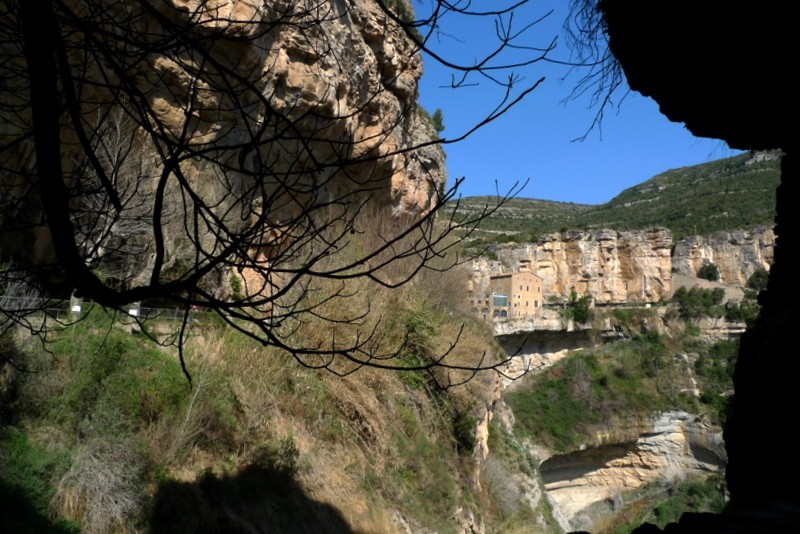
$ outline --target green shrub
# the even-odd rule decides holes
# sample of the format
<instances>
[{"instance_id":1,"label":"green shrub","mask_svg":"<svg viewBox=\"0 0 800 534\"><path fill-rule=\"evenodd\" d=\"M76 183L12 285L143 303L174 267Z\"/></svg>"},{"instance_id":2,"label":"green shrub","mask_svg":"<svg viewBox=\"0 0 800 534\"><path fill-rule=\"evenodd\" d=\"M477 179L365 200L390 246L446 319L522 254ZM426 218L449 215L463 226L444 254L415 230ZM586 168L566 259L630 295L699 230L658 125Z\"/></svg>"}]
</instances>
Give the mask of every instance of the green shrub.
<instances>
[{"instance_id":1,"label":"green shrub","mask_svg":"<svg viewBox=\"0 0 800 534\"><path fill-rule=\"evenodd\" d=\"M149 342L141 340L113 327L105 335L89 332L80 327L73 327L64 332L64 336L53 344L53 352L67 362L69 371L62 395L51 400L52 411L60 414L59 418L74 426L87 419L109 424L102 429L93 424L96 432L129 432L171 413L187 397L190 390L177 361L159 350Z\"/></svg>"},{"instance_id":2,"label":"green shrub","mask_svg":"<svg viewBox=\"0 0 800 534\"><path fill-rule=\"evenodd\" d=\"M78 533L80 530L78 525L61 519L51 521L50 504L56 492L55 484L67 468L69 457L66 452L53 450L30 441L24 433L13 427L0 428L0 532L44 532L54 534Z\"/></svg>"},{"instance_id":3,"label":"green shrub","mask_svg":"<svg viewBox=\"0 0 800 534\"><path fill-rule=\"evenodd\" d=\"M715 264L711 263L706 263L698 270L697 275L700 278L710 281L718 281L720 278L720 273L718 268Z\"/></svg>"},{"instance_id":4,"label":"green shrub","mask_svg":"<svg viewBox=\"0 0 800 534\"><path fill-rule=\"evenodd\" d=\"M728 396L724 396L714 391L704 391L699 398L700 402L706 405L708 410L712 413L712 421L717 424L724 425L727 419L727 415L729 411L730 402L731 398Z\"/></svg>"},{"instance_id":5,"label":"green shrub","mask_svg":"<svg viewBox=\"0 0 800 534\"><path fill-rule=\"evenodd\" d=\"M398 340L399 348L398 365L405 367L422 367L432 364L436 357L433 345L439 326L442 322L442 315L438 313L423 299L418 299L416 308L403 310L398 310L395 316L391 318L390 329L403 337ZM416 389L426 386L430 387L434 385L430 371L422 369L400 372L401 379L408 385Z\"/></svg>"},{"instance_id":6,"label":"green shrub","mask_svg":"<svg viewBox=\"0 0 800 534\"><path fill-rule=\"evenodd\" d=\"M753 324L759 313L760 307L757 303L751 300L744 300L738 304L730 302L726 305L725 312L725 316L728 321L735 322L745 322L748 326Z\"/></svg>"},{"instance_id":7,"label":"green shrub","mask_svg":"<svg viewBox=\"0 0 800 534\"><path fill-rule=\"evenodd\" d=\"M420 44L424 42L424 37L420 32L418 28L414 25L415 21L415 15L408 0L386 0L385 5L392 10L397 17L405 24L404 26Z\"/></svg>"},{"instance_id":8,"label":"green shrub","mask_svg":"<svg viewBox=\"0 0 800 534\"><path fill-rule=\"evenodd\" d=\"M233 299L237 301L242 300L246 297L243 292L243 286L241 278L235 273L231 272L230 275L230 281L232 296Z\"/></svg>"},{"instance_id":9,"label":"green shrub","mask_svg":"<svg viewBox=\"0 0 800 534\"><path fill-rule=\"evenodd\" d=\"M651 523L663 530L668 524L677 522L684 513L691 512L696 513L709 512L718 513L722 512L726 504L724 478L720 475L713 475L706 478L694 478L667 488L656 486L650 486L649 493L654 496L650 500L650 505L646 507L638 507L639 512L633 517L628 517L626 523L616 529L617 534L626 534L632 532L643 523Z\"/></svg>"},{"instance_id":10,"label":"green shrub","mask_svg":"<svg viewBox=\"0 0 800 534\"><path fill-rule=\"evenodd\" d=\"M468 455L473 452L476 442L476 432L477 420L473 414L469 411L456 410L453 417L452 430L457 452L461 455Z\"/></svg>"},{"instance_id":11,"label":"green shrub","mask_svg":"<svg viewBox=\"0 0 800 534\"><path fill-rule=\"evenodd\" d=\"M701 335L701 330L699 326L690 320L686 320L684 324L685 334L690 337L697 337Z\"/></svg>"},{"instance_id":12,"label":"green shrub","mask_svg":"<svg viewBox=\"0 0 800 534\"><path fill-rule=\"evenodd\" d=\"M636 310L632 309L615 308L612 313L618 324L622 326L631 327L634 320Z\"/></svg>"},{"instance_id":13,"label":"green shrub","mask_svg":"<svg viewBox=\"0 0 800 534\"><path fill-rule=\"evenodd\" d=\"M437 134L445 130L445 126L443 120L443 113L441 109L437 108L431 116L431 121Z\"/></svg>"},{"instance_id":14,"label":"green shrub","mask_svg":"<svg viewBox=\"0 0 800 534\"><path fill-rule=\"evenodd\" d=\"M743 295L745 300L747 300L756 301L758 296L758 292L754 290L748 288L744 288L743 291Z\"/></svg>"},{"instance_id":15,"label":"green shrub","mask_svg":"<svg viewBox=\"0 0 800 534\"><path fill-rule=\"evenodd\" d=\"M659 372L665 365L663 356L667 353L667 349L660 335L656 332L649 332L643 336L638 336L633 339L635 350L639 357L641 366L646 376L652 378L657 376Z\"/></svg>"},{"instance_id":16,"label":"green shrub","mask_svg":"<svg viewBox=\"0 0 800 534\"><path fill-rule=\"evenodd\" d=\"M748 288L757 292L764 290L767 286L769 276L769 272L762 268L755 271L748 279L746 284Z\"/></svg>"},{"instance_id":17,"label":"green shrub","mask_svg":"<svg viewBox=\"0 0 800 534\"><path fill-rule=\"evenodd\" d=\"M710 413L714 421L722 424L726 420L730 396L733 389L733 375L739 348L739 339L732 339L718 342L706 348L699 356L694 365L695 372L700 380L700 384L703 391L700 400L706 407L706 411Z\"/></svg>"},{"instance_id":18,"label":"green shrub","mask_svg":"<svg viewBox=\"0 0 800 534\"><path fill-rule=\"evenodd\" d=\"M289 436L282 440L276 444L265 444L261 446L255 451L251 465L257 466L280 474L290 478L295 477L298 471L298 462L300 454L293 437Z\"/></svg>"},{"instance_id":19,"label":"green shrub","mask_svg":"<svg viewBox=\"0 0 800 534\"><path fill-rule=\"evenodd\" d=\"M507 394L507 400L514 413L518 429L528 436L533 436L539 441L558 450L565 451L579 444L584 436L583 432L587 425L600 421L600 414L595 412L590 404L590 390L581 385L575 388L573 378L579 373L584 378L592 364L579 356L553 367L546 375L538 378L530 387L516 389ZM577 359L582 359L582 364L576 364Z\"/></svg>"},{"instance_id":20,"label":"green shrub","mask_svg":"<svg viewBox=\"0 0 800 534\"><path fill-rule=\"evenodd\" d=\"M0 428L0 481L2 485L20 493L32 504L36 512L47 516L49 503L55 492L53 484L57 478L66 468L68 457L63 453L54 452L42 446L30 442L25 434L13 427Z\"/></svg>"},{"instance_id":21,"label":"green shrub","mask_svg":"<svg viewBox=\"0 0 800 534\"><path fill-rule=\"evenodd\" d=\"M206 390L196 405L193 413L194 423L199 429L194 438L197 444L207 450L221 452L232 451L235 447L236 439L239 422L237 418L238 405L235 397L228 383L226 383L223 377L212 377L206 385Z\"/></svg>"},{"instance_id":22,"label":"green shrub","mask_svg":"<svg viewBox=\"0 0 800 534\"><path fill-rule=\"evenodd\" d=\"M593 317L592 311L590 307L591 296L588 293L578 298L576 291L572 287L566 307L561 312L561 316L566 320L573 320L574 322L584 324L590 322Z\"/></svg>"},{"instance_id":23,"label":"green shrub","mask_svg":"<svg viewBox=\"0 0 800 534\"><path fill-rule=\"evenodd\" d=\"M673 294L673 303L677 305L680 316L685 319L695 319L708 316L713 317L722 317L725 312L721 304L725 294L723 288L706 289L695 287L688 289L681 287Z\"/></svg>"}]
</instances>

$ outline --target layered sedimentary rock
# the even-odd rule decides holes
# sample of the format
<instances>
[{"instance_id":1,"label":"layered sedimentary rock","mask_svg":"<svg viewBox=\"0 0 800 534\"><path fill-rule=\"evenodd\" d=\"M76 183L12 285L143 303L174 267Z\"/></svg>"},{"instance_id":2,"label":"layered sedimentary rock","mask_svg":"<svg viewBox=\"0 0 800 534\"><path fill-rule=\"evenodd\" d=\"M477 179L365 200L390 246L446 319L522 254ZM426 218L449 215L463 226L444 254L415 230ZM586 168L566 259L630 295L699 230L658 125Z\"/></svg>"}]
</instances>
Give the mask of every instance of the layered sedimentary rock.
<instances>
[{"instance_id":1,"label":"layered sedimentary rock","mask_svg":"<svg viewBox=\"0 0 800 534\"><path fill-rule=\"evenodd\" d=\"M567 231L545 235L538 243L497 249L498 261L481 258L473 263L471 291L476 292L487 291L489 276L508 272L531 271L542 277L544 296L553 296L560 300L567 298L573 289L579 296L588 292L598 304L621 303L653 303L670 298L673 290L673 273L696 278L698 270L705 264L712 263L720 269L720 283L741 287L756 270L769 268L773 261L774 233L770 228L758 227L753 229L721 232L706 236L690 236L673 242L672 234L667 229L655 229L636 231L595 230L589 231Z\"/></svg>"},{"instance_id":2,"label":"layered sedimentary rock","mask_svg":"<svg viewBox=\"0 0 800 534\"><path fill-rule=\"evenodd\" d=\"M768 269L772 263L775 240L773 228L758 227L750 230L738 230L727 232L719 232L706 236L691 236L678 240L675 244L673 255L673 272L694 277L704 264L712 263L718 267L720 275L720 283L743 286L754 272L760 269Z\"/></svg>"},{"instance_id":3,"label":"layered sedimentary rock","mask_svg":"<svg viewBox=\"0 0 800 534\"><path fill-rule=\"evenodd\" d=\"M137 183L118 187L141 196L153 195L155 186L178 161L182 181L169 179L165 194L190 185L231 231L237 232L255 212L268 211L272 220L285 221L309 203L345 199L356 209L385 216L420 213L430 209L446 183L443 155L437 145L411 149L436 137L432 126L417 108L417 83L422 73L421 56L403 29L372 0L340 2L298 2L169 0L158 4L95 0L60 4L58 29L66 35L67 58L76 81L76 107L73 117L64 112L61 131L62 165L67 186L86 179L86 147L77 142L76 115L95 150L114 118L123 144L133 147L128 156L139 170ZM2 155L4 206L0 220L0 249L18 262L35 266L56 261L36 188L36 166L32 139L31 96L27 89L31 71L19 51L24 40L13 23L1 26L3 56L17 58L0 67L2 86L17 89L8 105L0 106L0 146L9 148ZM119 234L118 229L73 220L89 237L79 236L87 262L96 263L120 244L103 243L90 232ZM130 207L154 204L152 200L132 201L123 195L118 221L152 219L152 215ZM140 247L130 255L140 272L150 255L152 235L143 235ZM171 227L165 220L167 249L174 249L183 220ZM110 203L103 197L87 199L78 191L74 203ZM259 196L268 199L255 210L247 201ZM126 268L126 283L137 275ZM200 243L209 250L216 245Z\"/></svg>"},{"instance_id":4,"label":"layered sedimentary rock","mask_svg":"<svg viewBox=\"0 0 800 534\"><path fill-rule=\"evenodd\" d=\"M560 514L568 519L572 528L592 529L592 513L588 508L597 503L604 503L613 508L622 504L621 494L656 480L667 482L684 479L688 474L719 472L727 461L721 429L684 412L657 413L651 421L639 421L627 428L616 428L608 435L598 434L598 445L563 455L552 456L541 464L540 470L546 491Z\"/></svg>"},{"instance_id":5,"label":"layered sedimentary rock","mask_svg":"<svg viewBox=\"0 0 800 534\"><path fill-rule=\"evenodd\" d=\"M515 248L502 249L498 251L499 262L480 261L475 265L473 288L481 287L485 278L496 273L531 270L543 279L543 293L565 299L573 289L580 295L588 293L599 303L630 302L655 302L671 294L671 260L672 234L664 228L651 230L618 232L613 230L569 231L545 235L538 243Z\"/></svg>"}]
</instances>

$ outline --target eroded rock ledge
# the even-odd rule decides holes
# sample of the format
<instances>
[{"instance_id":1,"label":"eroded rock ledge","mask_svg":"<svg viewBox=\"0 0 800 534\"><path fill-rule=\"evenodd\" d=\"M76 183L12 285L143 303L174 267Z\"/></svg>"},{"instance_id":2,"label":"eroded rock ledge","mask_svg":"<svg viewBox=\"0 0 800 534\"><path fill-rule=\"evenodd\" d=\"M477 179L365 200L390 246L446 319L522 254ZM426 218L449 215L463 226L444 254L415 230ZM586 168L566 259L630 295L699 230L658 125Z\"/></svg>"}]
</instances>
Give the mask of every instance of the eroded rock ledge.
<instances>
[{"instance_id":1,"label":"eroded rock ledge","mask_svg":"<svg viewBox=\"0 0 800 534\"><path fill-rule=\"evenodd\" d=\"M592 528L592 516L599 511L589 509L599 503L612 510L621 505L624 493L655 481L667 483L682 479L691 474L720 472L727 460L721 429L685 412L673 411L653 415L651 420L634 421L628 428L615 428L597 434L596 444L574 452L553 455L541 463L540 470L546 492L560 516L566 518L572 528L587 529Z\"/></svg>"},{"instance_id":2,"label":"eroded rock ledge","mask_svg":"<svg viewBox=\"0 0 800 534\"><path fill-rule=\"evenodd\" d=\"M637 303L653 303L670 298L673 290L673 273L695 277L699 269L707 262L719 266L721 283L742 286L757 269L768 269L772 263L775 239L773 230L764 226L752 229L717 233L707 236L692 236L674 241L671 232L664 228L630 231L600 230L562 232L545 235L538 243L498 249L498 261L480 258L473 263L472 290L479 292L488 286L489 276L507 272L532 271L542 278L544 295L566 299L573 288L579 294L589 293L598 304Z\"/></svg>"}]
</instances>

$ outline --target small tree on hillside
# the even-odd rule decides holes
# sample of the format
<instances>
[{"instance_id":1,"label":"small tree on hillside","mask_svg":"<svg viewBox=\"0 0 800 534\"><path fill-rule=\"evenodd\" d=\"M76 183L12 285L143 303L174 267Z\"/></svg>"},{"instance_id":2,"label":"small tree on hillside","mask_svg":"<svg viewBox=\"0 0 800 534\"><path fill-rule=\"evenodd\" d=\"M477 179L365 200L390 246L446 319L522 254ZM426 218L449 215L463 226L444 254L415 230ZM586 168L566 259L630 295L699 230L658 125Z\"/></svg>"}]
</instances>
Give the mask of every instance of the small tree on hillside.
<instances>
[{"instance_id":1,"label":"small tree on hillside","mask_svg":"<svg viewBox=\"0 0 800 534\"><path fill-rule=\"evenodd\" d=\"M710 281L718 281L720 278L720 273L718 267L714 264L709 262L705 264L699 269L697 273L697 277L703 279Z\"/></svg>"},{"instance_id":2,"label":"small tree on hillside","mask_svg":"<svg viewBox=\"0 0 800 534\"><path fill-rule=\"evenodd\" d=\"M757 291L761 291L766 289L769 276L769 271L765 270L767 269L760 268L753 273L747 280L747 288Z\"/></svg>"},{"instance_id":3,"label":"small tree on hillside","mask_svg":"<svg viewBox=\"0 0 800 534\"><path fill-rule=\"evenodd\" d=\"M445 126L443 120L443 113L441 109L437 108L432 115L431 118L434 128L438 134L445 130Z\"/></svg>"},{"instance_id":4,"label":"small tree on hillside","mask_svg":"<svg viewBox=\"0 0 800 534\"><path fill-rule=\"evenodd\" d=\"M687 290L686 287L680 287L673 294L673 303L677 305L680 316L685 319L697 319L703 317L722 317L726 311L721 305L725 295L724 289L720 288L708 289L693 287Z\"/></svg>"},{"instance_id":5,"label":"small tree on hillside","mask_svg":"<svg viewBox=\"0 0 800 534\"><path fill-rule=\"evenodd\" d=\"M579 297L578 296L574 288L572 288L570 292L569 299L563 311L562 315L563 319L572 320L577 323L585 324L591 321L594 315L590 306L591 298L590 294L585 294Z\"/></svg>"}]
</instances>

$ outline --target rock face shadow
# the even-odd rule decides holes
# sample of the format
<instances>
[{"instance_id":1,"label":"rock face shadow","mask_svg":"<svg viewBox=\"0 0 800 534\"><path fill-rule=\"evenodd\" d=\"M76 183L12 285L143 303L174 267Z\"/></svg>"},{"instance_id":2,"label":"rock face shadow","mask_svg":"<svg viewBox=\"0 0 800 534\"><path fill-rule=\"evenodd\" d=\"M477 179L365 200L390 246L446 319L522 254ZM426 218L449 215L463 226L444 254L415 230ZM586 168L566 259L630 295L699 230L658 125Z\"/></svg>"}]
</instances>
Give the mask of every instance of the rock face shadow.
<instances>
[{"instance_id":1,"label":"rock face shadow","mask_svg":"<svg viewBox=\"0 0 800 534\"><path fill-rule=\"evenodd\" d=\"M64 523L52 521L47 515L45 511L38 509L35 503L31 501L19 487L0 481L0 532L7 533L32 534L73 534L78 531Z\"/></svg>"},{"instance_id":2,"label":"rock face shadow","mask_svg":"<svg viewBox=\"0 0 800 534\"><path fill-rule=\"evenodd\" d=\"M161 483L154 498L150 519L150 533L195 533L199 534L224 533L249 533L292 534L297 533L356 534L339 511L331 505L314 500L307 495L290 474L282 470L253 464L234 475L221 477L207 472L196 482L191 483L168 481Z\"/></svg>"}]
</instances>

